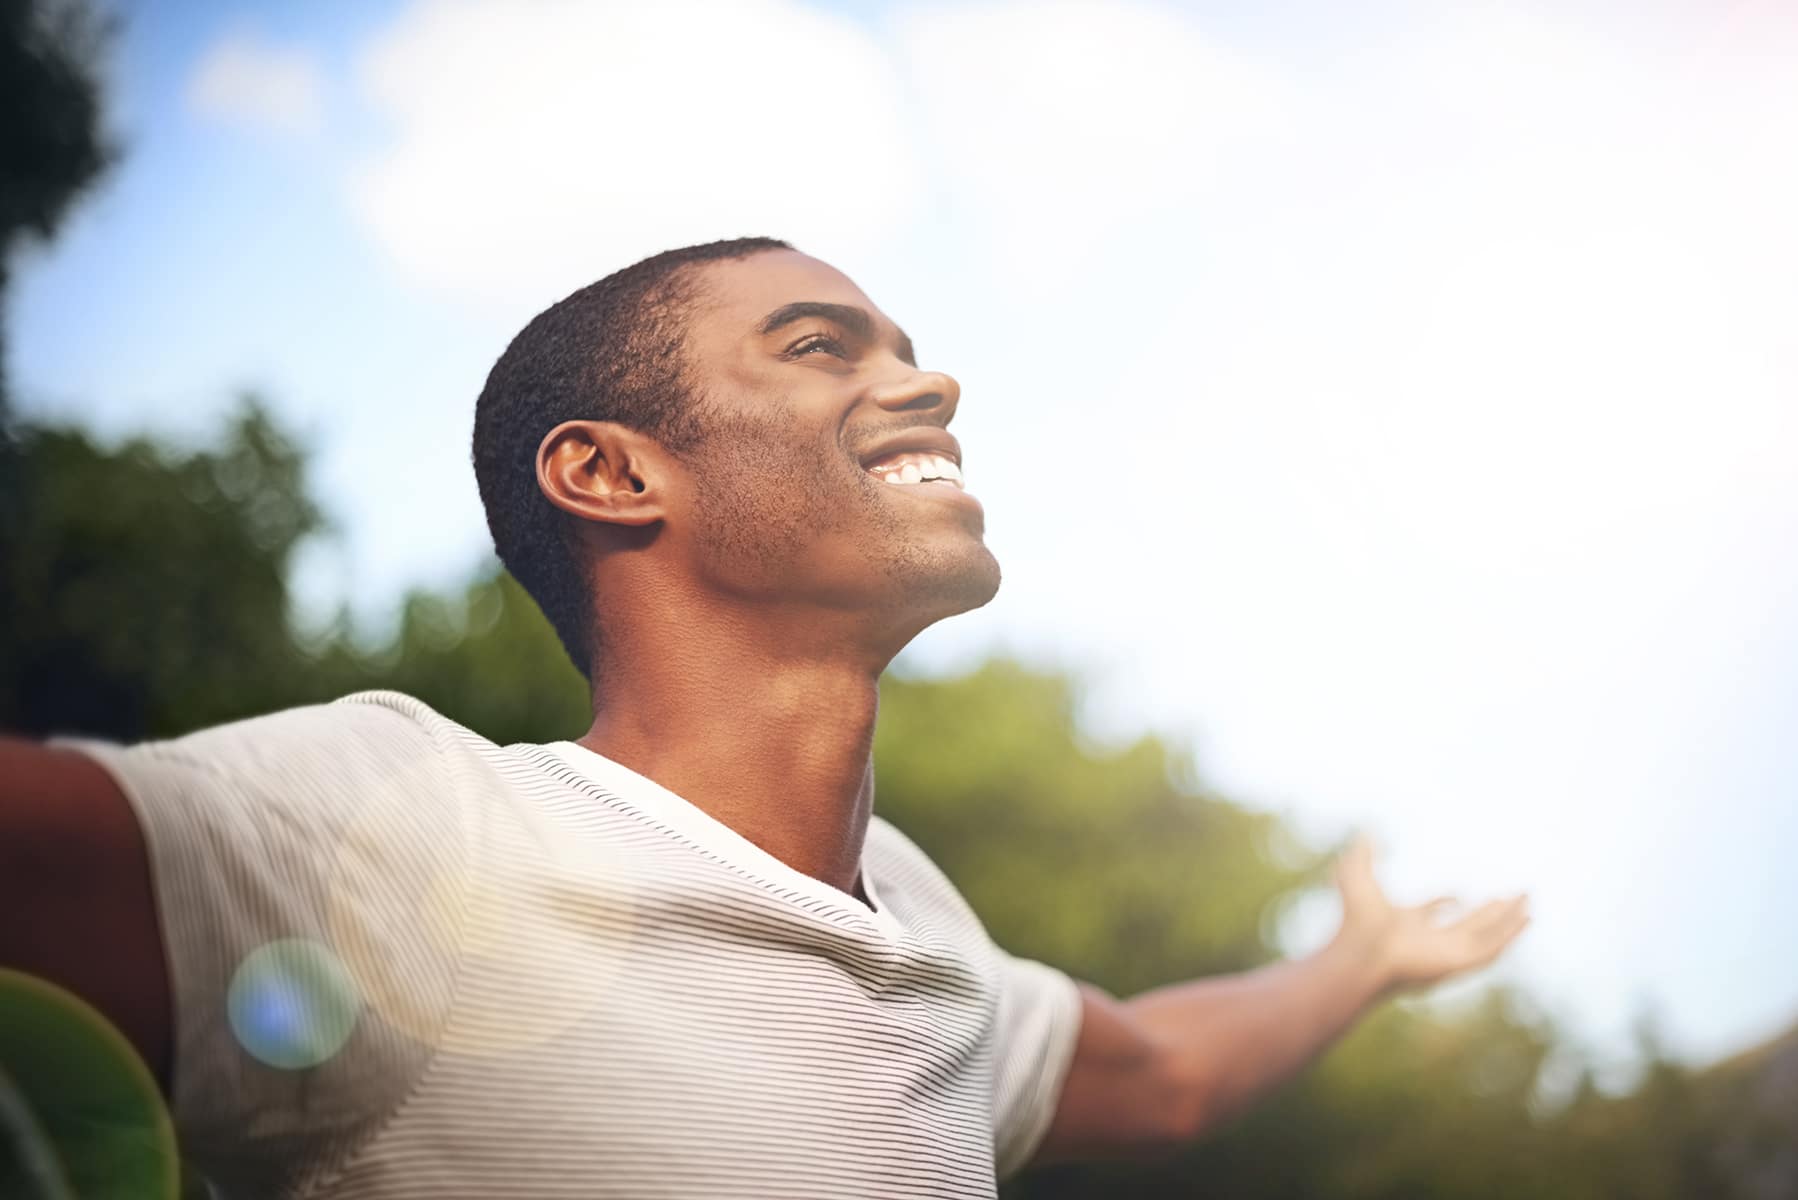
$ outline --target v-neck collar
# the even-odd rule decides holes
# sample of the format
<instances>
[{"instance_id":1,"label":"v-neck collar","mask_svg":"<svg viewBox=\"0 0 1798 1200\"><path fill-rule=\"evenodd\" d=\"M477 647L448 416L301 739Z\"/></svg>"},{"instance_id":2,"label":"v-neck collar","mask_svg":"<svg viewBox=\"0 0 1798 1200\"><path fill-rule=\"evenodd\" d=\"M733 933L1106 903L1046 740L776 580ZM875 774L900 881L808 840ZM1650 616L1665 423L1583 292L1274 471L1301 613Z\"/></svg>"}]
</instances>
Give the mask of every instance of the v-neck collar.
<instances>
[{"instance_id":1,"label":"v-neck collar","mask_svg":"<svg viewBox=\"0 0 1798 1200\"><path fill-rule=\"evenodd\" d=\"M680 795L630 768L572 740L541 744L543 748L609 793L666 824L696 844L762 882L871 922L891 937L904 932L880 897L868 865L865 841L859 866L861 888L867 898L867 903L785 863Z\"/></svg>"}]
</instances>

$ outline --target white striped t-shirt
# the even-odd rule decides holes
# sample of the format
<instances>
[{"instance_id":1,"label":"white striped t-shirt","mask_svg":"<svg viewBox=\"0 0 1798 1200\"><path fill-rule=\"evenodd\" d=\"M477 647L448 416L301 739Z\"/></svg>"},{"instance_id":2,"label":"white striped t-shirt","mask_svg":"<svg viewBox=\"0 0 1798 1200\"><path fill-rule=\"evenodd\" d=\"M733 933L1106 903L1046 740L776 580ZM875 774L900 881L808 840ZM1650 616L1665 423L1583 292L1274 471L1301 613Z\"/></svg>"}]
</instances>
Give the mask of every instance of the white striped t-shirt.
<instances>
[{"instance_id":1,"label":"white striped t-shirt","mask_svg":"<svg viewBox=\"0 0 1798 1200\"><path fill-rule=\"evenodd\" d=\"M226 1198L799 1197L987 1196L1030 1156L1053 1115L1079 1024L1079 994L1065 974L999 951L951 884L909 840L876 816L861 862L867 905L787 866L668 790L574 743L496 745L399 692L369 692L132 748L73 739L113 773L145 829L172 980L175 1042L172 1107L185 1158Z\"/></svg>"}]
</instances>

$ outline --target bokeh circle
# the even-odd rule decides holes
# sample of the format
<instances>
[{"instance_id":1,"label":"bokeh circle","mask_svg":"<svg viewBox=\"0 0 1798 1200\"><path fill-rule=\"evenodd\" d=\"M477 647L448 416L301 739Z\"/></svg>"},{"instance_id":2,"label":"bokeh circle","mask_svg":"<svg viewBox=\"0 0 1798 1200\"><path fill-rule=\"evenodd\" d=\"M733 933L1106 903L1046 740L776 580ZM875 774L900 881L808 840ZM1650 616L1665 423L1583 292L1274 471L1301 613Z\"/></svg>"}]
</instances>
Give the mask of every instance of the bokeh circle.
<instances>
[{"instance_id":1,"label":"bokeh circle","mask_svg":"<svg viewBox=\"0 0 1798 1200\"><path fill-rule=\"evenodd\" d=\"M255 1058L273 1067L294 1070L318 1066L337 1054L354 1030L361 1006L355 986L348 971L326 945L306 939L284 939L264 945L245 958L233 976L227 996L228 1019L238 1042Z\"/></svg>"}]
</instances>

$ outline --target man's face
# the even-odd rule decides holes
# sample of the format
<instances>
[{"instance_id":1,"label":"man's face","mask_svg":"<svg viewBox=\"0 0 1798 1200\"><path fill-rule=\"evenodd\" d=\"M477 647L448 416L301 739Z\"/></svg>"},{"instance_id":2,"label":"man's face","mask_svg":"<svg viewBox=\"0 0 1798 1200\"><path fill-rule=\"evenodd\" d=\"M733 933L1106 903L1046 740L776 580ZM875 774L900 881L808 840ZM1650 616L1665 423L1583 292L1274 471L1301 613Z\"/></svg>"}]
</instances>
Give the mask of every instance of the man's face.
<instances>
[{"instance_id":1,"label":"man's face","mask_svg":"<svg viewBox=\"0 0 1798 1200\"><path fill-rule=\"evenodd\" d=\"M917 368L908 338L844 274L797 252L777 251L699 267L699 298L689 316L685 351L697 403L702 404L701 441L686 457L687 485L675 499L669 528L694 557L697 574L708 590L750 603L818 608L870 616L878 630L906 639L935 620L987 603L999 585L999 566L983 542L984 517L980 504L959 485L960 447L946 431L959 399L959 387L949 375Z\"/></svg>"}]
</instances>

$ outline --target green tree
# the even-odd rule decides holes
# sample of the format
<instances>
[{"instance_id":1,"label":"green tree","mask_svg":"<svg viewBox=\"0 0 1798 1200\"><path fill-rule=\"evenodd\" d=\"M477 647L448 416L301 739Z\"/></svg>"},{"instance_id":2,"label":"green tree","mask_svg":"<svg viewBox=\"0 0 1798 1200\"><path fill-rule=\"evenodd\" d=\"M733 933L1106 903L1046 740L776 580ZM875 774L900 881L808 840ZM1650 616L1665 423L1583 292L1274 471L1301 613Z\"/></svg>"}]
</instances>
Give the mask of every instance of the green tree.
<instances>
[{"instance_id":1,"label":"green tree","mask_svg":"<svg viewBox=\"0 0 1798 1200\"><path fill-rule=\"evenodd\" d=\"M76 430L21 426L10 458L8 487L18 506L0 517L0 582L8 599L7 621L0 625L0 725L32 733L77 732L127 739L169 735L319 696L327 685L290 634L286 571L299 541L321 528L320 514L304 488L302 451L253 400L248 400L217 448L177 453L140 438L109 450Z\"/></svg>"},{"instance_id":2,"label":"green tree","mask_svg":"<svg viewBox=\"0 0 1798 1200\"><path fill-rule=\"evenodd\" d=\"M587 731L591 713L586 681L573 666L537 605L514 579L495 564L483 568L458 595L446 597L418 590L405 599L398 629L390 641L365 651L341 628L328 644L318 668L339 692L370 688L389 688L411 694L500 744L573 738Z\"/></svg>"},{"instance_id":3,"label":"green tree","mask_svg":"<svg viewBox=\"0 0 1798 1200\"><path fill-rule=\"evenodd\" d=\"M103 128L100 64L110 36L110 25L85 4L67 0L0 0L0 304L4 301L14 256L21 243L52 237L75 198L93 184L117 154ZM0 421L8 410L4 379L0 375Z\"/></svg>"},{"instance_id":4,"label":"green tree","mask_svg":"<svg viewBox=\"0 0 1798 1200\"><path fill-rule=\"evenodd\" d=\"M1242 969L1274 957L1261 929L1271 907L1316 875L1322 859L1299 848L1275 815L1248 811L1195 784L1189 757L1152 737L1110 752L1092 749L1078 730L1074 681L1002 660L955 681L886 677L875 747L877 810L902 826L958 884L1001 941L1016 952L1056 962L1115 992L1130 993L1197 974Z\"/></svg>"}]
</instances>

